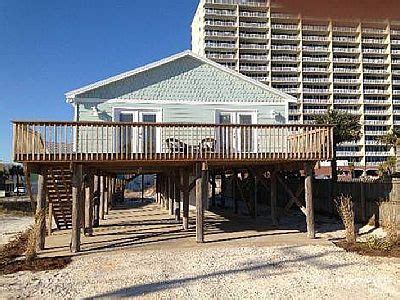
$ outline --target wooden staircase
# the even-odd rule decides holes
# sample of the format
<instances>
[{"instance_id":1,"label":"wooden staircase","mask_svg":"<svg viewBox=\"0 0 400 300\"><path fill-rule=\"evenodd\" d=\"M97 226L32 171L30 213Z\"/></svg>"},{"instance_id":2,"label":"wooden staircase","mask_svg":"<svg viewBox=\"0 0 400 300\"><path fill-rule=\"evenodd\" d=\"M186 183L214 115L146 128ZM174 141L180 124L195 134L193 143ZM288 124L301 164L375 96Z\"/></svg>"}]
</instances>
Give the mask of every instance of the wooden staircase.
<instances>
[{"instance_id":1,"label":"wooden staircase","mask_svg":"<svg viewBox=\"0 0 400 300\"><path fill-rule=\"evenodd\" d=\"M57 229L62 230L68 229L72 227L72 173L70 169L66 168L52 168L47 171L46 178L46 184L48 201L52 206L52 212L55 222L57 226Z\"/></svg>"}]
</instances>

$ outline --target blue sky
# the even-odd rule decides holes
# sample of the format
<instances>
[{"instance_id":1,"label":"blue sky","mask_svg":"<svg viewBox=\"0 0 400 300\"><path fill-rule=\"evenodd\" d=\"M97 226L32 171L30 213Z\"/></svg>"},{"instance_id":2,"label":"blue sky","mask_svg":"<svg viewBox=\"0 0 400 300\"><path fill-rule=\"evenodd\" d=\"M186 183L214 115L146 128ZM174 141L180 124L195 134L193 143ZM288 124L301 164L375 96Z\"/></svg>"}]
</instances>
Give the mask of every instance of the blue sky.
<instances>
[{"instance_id":1,"label":"blue sky","mask_svg":"<svg viewBox=\"0 0 400 300\"><path fill-rule=\"evenodd\" d=\"M141 0L70 0L66 1L42 0L0 0L0 160L10 161L11 143L11 120L71 120L73 115L72 107L64 101L64 92L142 65L190 48L191 21L199 0L155 0L151 1Z\"/></svg>"}]
</instances>

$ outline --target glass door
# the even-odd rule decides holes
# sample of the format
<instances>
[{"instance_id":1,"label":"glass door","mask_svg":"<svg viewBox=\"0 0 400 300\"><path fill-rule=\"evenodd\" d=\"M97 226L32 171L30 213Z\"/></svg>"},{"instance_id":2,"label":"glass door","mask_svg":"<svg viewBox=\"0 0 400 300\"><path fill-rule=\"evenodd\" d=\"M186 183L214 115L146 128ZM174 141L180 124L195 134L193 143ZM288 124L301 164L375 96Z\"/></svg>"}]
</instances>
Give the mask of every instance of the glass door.
<instances>
[{"instance_id":1,"label":"glass door","mask_svg":"<svg viewBox=\"0 0 400 300\"><path fill-rule=\"evenodd\" d=\"M250 125L256 123L255 113L251 112L237 111L220 111L218 113L217 120L218 124L234 124L243 125L245 126L233 126L221 127L218 133L217 139L220 145L219 150L224 153L228 153L235 152L233 153L246 152L252 152L254 148L254 130L250 127L246 127L245 125Z\"/></svg>"},{"instance_id":2,"label":"glass door","mask_svg":"<svg viewBox=\"0 0 400 300\"><path fill-rule=\"evenodd\" d=\"M142 153L149 154L157 153L158 145L159 140L158 135L159 130L154 126L148 125L144 125L140 130L139 138L139 142L141 146ZM139 112L139 121L145 123L151 124L157 122L157 114L154 112Z\"/></svg>"}]
</instances>

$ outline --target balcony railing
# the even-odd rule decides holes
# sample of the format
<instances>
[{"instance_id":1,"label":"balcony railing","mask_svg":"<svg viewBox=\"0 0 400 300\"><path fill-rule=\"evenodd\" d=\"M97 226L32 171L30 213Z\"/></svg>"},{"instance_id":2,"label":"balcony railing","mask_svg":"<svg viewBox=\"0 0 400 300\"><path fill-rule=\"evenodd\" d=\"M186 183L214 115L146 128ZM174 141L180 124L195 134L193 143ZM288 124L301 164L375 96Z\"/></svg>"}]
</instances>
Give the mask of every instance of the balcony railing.
<instances>
[{"instance_id":1,"label":"balcony railing","mask_svg":"<svg viewBox=\"0 0 400 300\"><path fill-rule=\"evenodd\" d=\"M332 158L332 138L333 130L332 126L304 125L232 125L198 124L150 123L81 122L13 122L13 157L15 161L24 162L34 162L55 161L59 162L84 161L148 161L215 160L233 161L276 160L326 160Z\"/></svg>"}]
</instances>

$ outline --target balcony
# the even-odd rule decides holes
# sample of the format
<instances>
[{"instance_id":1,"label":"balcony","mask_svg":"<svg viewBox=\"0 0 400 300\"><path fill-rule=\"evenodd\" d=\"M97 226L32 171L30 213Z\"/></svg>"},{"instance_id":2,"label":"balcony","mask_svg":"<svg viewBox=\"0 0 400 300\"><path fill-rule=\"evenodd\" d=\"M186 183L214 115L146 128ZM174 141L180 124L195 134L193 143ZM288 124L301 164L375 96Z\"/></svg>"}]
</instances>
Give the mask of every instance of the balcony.
<instances>
[{"instance_id":1,"label":"balcony","mask_svg":"<svg viewBox=\"0 0 400 300\"><path fill-rule=\"evenodd\" d=\"M298 58L297 57L283 56L273 56L272 59L272 61L277 62L298 62Z\"/></svg>"},{"instance_id":2,"label":"balcony","mask_svg":"<svg viewBox=\"0 0 400 300\"><path fill-rule=\"evenodd\" d=\"M361 104L359 99L334 99L334 103L337 104L343 104L356 105Z\"/></svg>"},{"instance_id":3,"label":"balcony","mask_svg":"<svg viewBox=\"0 0 400 300\"><path fill-rule=\"evenodd\" d=\"M364 84L379 84L379 85L383 84L385 85L390 83L386 80L380 79L365 79L363 80Z\"/></svg>"},{"instance_id":4,"label":"balcony","mask_svg":"<svg viewBox=\"0 0 400 300\"><path fill-rule=\"evenodd\" d=\"M335 68L332 70L336 73L360 73L360 70L359 69L351 68Z\"/></svg>"},{"instance_id":5,"label":"balcony","mask_svg":"<svg viewBox=\"0 0 400 300\"><path fill-rule=\"evenodd\" d=\"M326 99L310 99L304 98L303 101L303 103L320 104L326 104L330 103L330 100Z\"/></svg>"},{"instance_id":6,"label":"balcony","mask_svg":"<svg viewBox=\"0 0 400 300\"><path fill-rule=\"evenodd\" d=\"M242 21L239 23L240 27L251 28L267 28L268 24L269 23L263 22L262 23L256 22L244 22Z\"/></svg>"},{"instance_id":7,"label":"balcony","mask_svg":"<svg viewBox=\"0 0 400 300\"><path fill-rule=\"evenodd\" d=\"M368 156L374 157L379 156L390 156L393 154L389 151L374 151L372 152L366 152L365 155Z\"/></svg>"},{"instance_id":8,"label":"balcony","mask_svg":"<svg viewBox=\"0 0 400 300\"><path fill-rule=\"evenodd\" d=\"M380 130L366 130L364 131L365 135L378 136L382 136L386 134L387 132L388 131Z\"/></svg>"},{"instance_id":9,"label":"balcony","mask_svg":"<svg viewBox=\"0 0 400 300\"><path fill-rule=\"evenodd\" d=\"M272 81L279 82L296 82L300 79L297 77L274 77L273 76Z\"/></svg>"},{"instance_id":10,"label":"balcony","mask_svg":"<svg viewBox=\"0 0 400 300\"><path fill-rule=\"evenodd\" d=\"M336 88L332 91L336 94L345 94L343 95L349 94L354 95L362 93L359 90L355 89Z\"/></svg>"},{"instance_id":11,"label":"balcony","mask_svg":"<svg viewBox=\"0 0 400 300\"><path fill-rule=\"evenodd\" d=\"M348 48L338 47L334 47L333 50L333 52L338 53L357 53L361 51L357 48Z\"/></svg>"},{"instance_id":12,"label":"balcony","mask_svg":"<svg viewBox=\"0 0 400 300\"><path fill-rule=\"evenodd\" d=\"M364 68L363 72L367 74L387 74L388 76L389 72L387 70L383 69L368 69Z\"/></svg>"},{"instance_id":13,"label":"balcony","mask_svg":"<svg viewBox=\"0 0 400 300\"><path fill-rule=\"evenodd\" d=\"M329 69L327 68L308 67L303 67L303 72L308 73L325 73L329 72Z\"/></svg>"},{"instance_id":14,"label":"balcony","mask_svg":"<svg viewBox=\"0 0 400 300\"><path fill-rule=\"evenodd\" d=\"M304 109L303 112L305 114L309 114L313 115L320 114L325 114L327 111L327 109Z\"/></svg>"},{"instance_id":15,"label":"balcony","mask_svg":"<svg viewBox=\"0 0 400 300\"><path fill-rule=\"evenodd\" d=\"M333 26L332 30L335 32L340 32L353 33L357 32L357 28L353 27L347 27L337 26Z\"/></svg>"},{"instance_id":16,"label":"balcony","mask_svg":"<svg viewBox=\"0 0 400 300\"><path fill-rule=\"evenodd\" d=\"M245 17L260 18L268 18L268 14L264 12L247 11L241 11L240 14L241 17Z\"/></svg>"},{"instance_id":17,"label":"balcony","mask_svg":"<svg viewBox=\"0 0 400 300\"><path fill-rule=\"evenodd\" d=\"M362 41L363 44L384 44L387 42L383 39L377 39L367 38L363 38Z\"/></svg>"},{"instance_id":18,"label":"balcony","mask_svg":"<svg viewBox=\"0 0 400 300\"><path fill-rule=\"evenodd\" d=\"M335 42L353 43L356 43L357 42L357 38L356 37L344 36L335 36L331 39Z\"/></svg>"},{"instance_id":19,"label":"balcony","mask_svg":"<svg viewBox=\"0 0 400 300\"><path fill-rule=\"evenodd\" d=\"M210 162L217 161L261 161L279 159L297 160L302 159L329 160L332 156L332 126L278 125L243 125L140 123L87 122L13 122L13 157L16 162L56 162L68 164L72 162L93 162L98 164L110 162L117 162L136 163L146 161L171 161L206 160Z\"/></svg>"},{"instance_id":20,"label":"balcony","mask_svg":"<svg viewBox=\"0 0 400 300\"><path fill-rule=\"evenodd\" d=\"M379 115L377 116L388 115L389 113L389 111L387 110L365 110L364 113L366 115Z\"/></svg>"},{"instance_id":21,"label":"balcony","mask_svg":"<svg viewBox=\"0 0 400 300\"><path fill-rule=\"evenodd\" d=\"M324 41L324 42L328 41L328 37L324 36L304 36L302 37L303 41Z\"/></svg>"},{"instance_id":22,"label":"balcony","mask_svg":"<svg viewBox=\"0 0 400 300\"><path fill-rule=\"evenodd\" d=\"M264 44L248 44L242 43L241 45L240 43L240 47L241 49L258 50L268 50L268 45Z\"/></svg>"},{"instance_id":23,"label":"balcony","mask_svg":"<svg viewBox=\"0 0 400 300\"><path fill-rule=\"evenodd\" d=\"M206 8L205 11L206 15L223 16L235 17L236 15L236 11L234 10L228 10L214 9Z\"/></svg>"},{"instance_id":24,"label":"balcony","mask_svg":"<svg viewBox=\"0 0 400 300\"><path fill-rule=\"evenodd\" d=\"M269 67L267 66L251 66L241 65L240 68L241 71L245 71L260 72L265 72L269 71Z\"/></svg>"},{"instance_id":25,"label":"balcony","mask_svg":"<svg viewBox=\"0 0 400 300\"><path fill-rule=\"evenodd\" d=\"M329 78L320 78L316 77L318 78L303 77L303 82L306 83L322 83L329 84L330 82Z\"/></svg>"},{"instance_id":26,"label":"balcony","mask_svg":"<svg viewBox=\"0 0 400 300\"><path fill-rule=\"evenodd\" d=\"M308 52L329 52L329 48L327 47L310 46L303 46L303 51Z\"/></svg>"},{"instance_id":27,"label":"balcony","mask_svg":"<svg viewBox=\"0 0 400 300\"><path fill-rule=\"evenodd\" d=\"M363 61L364 64L379 64L377 65L387 64L387 61L383 59L377 59L379 58L374 59L368 58L364 58Z\"/></svg>"},{"instance_id":28,"label":"balcony","mask_svg":"<svg viewBox=\"0 0 400 300\"><path fill-rule=\"evenodd\" d=\"M387 90L377 89L364 89L364 94L377 95L384 95L388 94L388 91Z\"/></svg>"},{"instance_id":29,"label":"balcony","mask_svg":"<svg viewBox=\"0 0 400 300\"><path fill-rule=\"evenodd\" d=\"M338 63L346 63L357 64L361 62L357 59L347 58L333 58L333 62Z\"/></svg>"},{"instance_id":30,"label":"balcony","mask_svg":"<svg viewBox=\"0 0 400 300\"><path fill-rule=\"evenodd\" d=\"M366 33L379 34L385 34L386 32L386 30L385 29L373 28L363 28L362 31L362 33Z\"/></svg>"},{"instance_id":31,"label":"balcony","mask_svg":"<svg viewBox=\"0 0 400 300\"><path fill-rule=\"evenodd\" d=\"M320 31L325 32L329 30L328 26L318 25L303 25L302 30L305 31Z\"/></svg>"},{"instance_id":32,"label":"balcony","mask_svg":"<svg viewBox=\"0 0 400 300\"><path fill-rule=\"evenodd\" d=\"M271 38L275 40L291 41L295 41L299 40L299 37L296 35L282 35L272 34Z\"/></svg>"},{"instance_id":33,"label":"balcony","mask_svg":"<svg viewBox=\"0 0 400 300\"><path fill-rule=\"evenodd\" d=\"M346 113L354 115L360 115L362 114L360 110L352 109L342 109L336 108L335 110L339 112Z\"/></svg>"},{"instance_id":34,"label":"balcony","mask_svg":"<svg viewBox=\"0 0 400 300\"><path fill-rule=\"evenodd\" d=\"M364 103L371 104L377 104L388 105L391 103L387 100L381 99L371 99L365 98L364 101Z\"/></svg>"},{"instance_id":35,"label":"balcony","mask_svg":"<svg viewBox=\"0 0 400 300\"><path fill-rule=\"evenodd\" d=\"M277 30L282 30L286 31L286 30L290 31L297 30L300 28L296 25L290 24L272 24L271 28Z\"/></svg>"},{"instance_id":36,"label":"balcony","mask_svg":"<svg viewBox=\"0 0 400 300\"><path fill-rule=\"evenodd\" d=\"M293 19L296 17L294 16L289 14L281 13L272 13L271 16L271 18L276 19Z\"/></svg>"},{"instance_id":37,"label":"balcony","mask_svg":"<svg viewBox=\"0 0 400 300\"><path fill-rule=\"evenodd\" d=\"M367 125L388 125L389 122L386 120L364 120L364 124Z\"/></svg>"},{"instance_id":38,"label":"balcony","mask_svg":"<svg viewBox=\"0 0 400 300\"><path fill-rule=\"evenodd\" d=\"M348 157L359 156L363 156L363 153L360 151L336 151L336 155L339 157Z\"/></svg>"},{"instance_id":39,"label":"balcony","mask_svg":"<svg viewBox=\"0 0 400 300\"><path fill-rule=\"evenodd\" d=\"M241 60L245 60L260 61L267 61L269 59L267 55L255 55L245 54L241 54L240 57Z\"/></svg>"},{"instance_id":40,"label":"balcony","mask_svg":"<svg viewBox=\"0 0 400 300\"><path fill-rule=\"evenodd\" d=\"M400 49L392 49L391 52L391 54L398 55L396 54L400 54Z\"/></svg>"},{"instance_id":41,"label":"balcony","mask_svg":"<svg viewBox=\"0 0 400 300\"><path fill-rule=\"evenodd\" d=\"M299 51L299 47L295 46L285 45L272 45L271 48L273 50L290 51Z\"/></svg>"},{"instance_id":42,"label":"balcony","mask_svg":"<svg viewBox=\"0 0 400 300\"><path fill-rule=\"evenodd\" d=\"M205 47L208 48L217 48L230 49L234 49L236 46L236 44L234 43L213 42L206 42Z\"/></svg>"},{"instance_id":43,"label":"balcony","mask_svg":"<svg viewBox=\"0 0 400 300\"><path fill-rule=\"evenodd\" d=\"M363 48L362 52L365 54L385 54L386 52L386 50L385 49L377 48Z\"/></svg>"},{"instance_id":44,"label":"balcony","mask_svg":"<svg viewBox=\"0 0 400 300\"><path fill-rule=\"evenodd\" d=\"M334 78L334 83L352 84L359 84L360 82L360 80L359 79L355 79L339 78Z\"/></svg>"},{"instance_id":45,"label":"balcony","mask_svg":"<svg viewBox=\"0 0 400 300\"><path fill-rule=\"evenodd\" d=\"M212 20L206 20L205 23L205 25L219 27L236 27L236 22L230 21Z\"/></svg>"},{"instance_id":46,"label":"balcony","mask_svg":"<svg viewBox=\"0 0 400 300\"><path fill-rule=\"evenodd\" d=\"M303 93L312 94L329 94L330 92L330 90L328 89L315 89L307 88L303 88Z\"/></svg>"},{"instance_id":47,"label":"balcony","mask_svg":"<svg viewBox=\"0 0 400 300\"><path fill-rule=\"evenodd\" d=\"M329 63L329 58L323 57L304 57L302 58L303 62L314 62Z\"/></svg>"},{"instance_id":48,"label":"balcony","mask_svg":"<svg viewBox=\"0 0 400 300\"><path fill-rule=\"evenodd\" d=\"M240 35L241 38L246 39L258 39L263 40L268 39L268 35L267 34L251 33L245 33L241 32Z\"/></svg>"},{"instance_id":49,"label":"balcony","mask_svg":"<svg viewBox=\"0 0 400 300\"><path fill-rule=\"evenodd\" d=\"M234 60L235 58L235 54L223 54L213 53L210 53L206 54L207 58L219 60L223 60L225 59L230 60Z\"/></svg>"},{"instance_id":50,"label":"balcony","mask_svg":"<svg viewBox=\"0 0 400 300\"><path fill-rule=\"evenodd\" d=\"M272 71L285 72L298 72L298 68L296 67L272 67Z\"/></svg>"},{"instance_id":51,"label":"balcony","mask_svg":"<svg viewBox=\"0 0 400 300\"><path fill-rule=\"evenodd\" d=\"M231 31L206 31L205 34L208 37L213 37L230 38L236 38L236 33Z\"/></svg>"}]
</instances>

